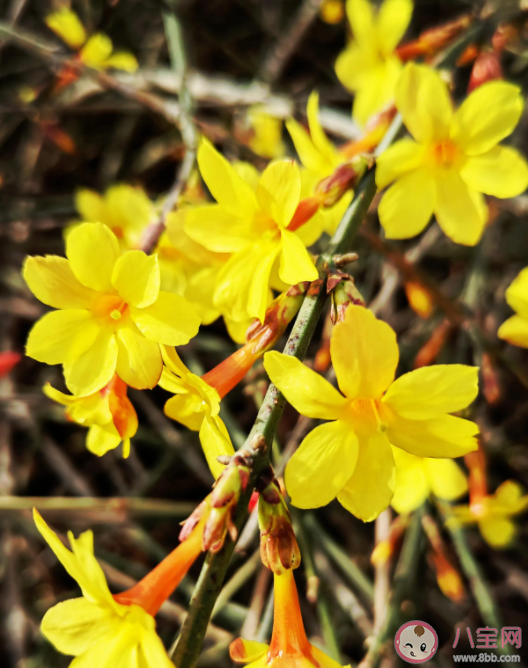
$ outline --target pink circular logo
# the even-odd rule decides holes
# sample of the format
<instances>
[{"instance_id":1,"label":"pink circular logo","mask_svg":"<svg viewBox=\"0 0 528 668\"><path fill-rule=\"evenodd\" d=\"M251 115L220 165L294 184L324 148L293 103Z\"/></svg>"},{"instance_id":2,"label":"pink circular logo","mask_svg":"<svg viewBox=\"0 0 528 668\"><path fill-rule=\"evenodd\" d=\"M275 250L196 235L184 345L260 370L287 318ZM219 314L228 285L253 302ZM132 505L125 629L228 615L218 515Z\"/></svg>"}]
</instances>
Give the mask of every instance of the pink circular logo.
<instances>
[{"instance_id":1,"label":"pink circular logo","mask_svg":"<svg viewBox=\"0 0 528 668\"><path fill-rule=\"evenodd\" d=\"M394 643L397 654L405 661L412 664L424 663L433 657L438 648L438 636L432 626L425 622L418 620L413 620L402 625L398 630L396 634Z\"/></svg>"}]
</instances>

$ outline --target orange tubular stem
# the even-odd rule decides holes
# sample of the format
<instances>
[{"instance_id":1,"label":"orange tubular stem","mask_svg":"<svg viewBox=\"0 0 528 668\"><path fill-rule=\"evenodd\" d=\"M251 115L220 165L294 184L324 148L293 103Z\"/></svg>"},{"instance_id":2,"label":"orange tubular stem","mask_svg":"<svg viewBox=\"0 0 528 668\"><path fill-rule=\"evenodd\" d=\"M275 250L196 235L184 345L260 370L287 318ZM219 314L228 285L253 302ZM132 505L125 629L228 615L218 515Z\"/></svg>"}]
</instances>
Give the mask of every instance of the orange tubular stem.
<instances>
[{"instance_id":1,"label":"orange tubular stem","mask_svg":"<svg viewBox=\"0 0 528 668\"><path fill-rule=\"evenodd\" d=\"M151 615L155 616L162 605L174 591L202 551L203 529L209 513L205 513L187 539L181 543L156 567L134 586L127 591L114 595L114 600L123 605L138 605Z\"/></svg>"},{"instance_id":2,"label":"orange tubular stem","mask_svg":"<svg viewBox=\"0 0 528 668\"><path fill-rule=\"evenodd\" d=\"M469 469L469 484L470 506L480 505L483 500L488 494L487 489L487 485L484 454L481 448L465 456L465 462Z\"/></svg>"},{"instance_id":3,"label":"orange tubular stem","mask_svg":"<svg viewBox=\"0 0 528 668\"><path fill-rule=\"evenodd\" d=\"M289 655L298 655L311 656L311 646L306 635L302 619L297 590L292 569L288 569L283 575L274 575L274 620L272 637L269 652L270 656Z\"/></svg>"},{"instance_id":4,"label":"orange tubular stem","mask_svg":"<svg viewBox=\"0 0 528 668\"><path fill-rule=\"evenodd\" d=\"M242 347L219 364L210 371L203 375L202 378L207 384L216 389L221 399L225 396L242 380L251 368L254 363L262 354L252 352L255 344L251 342Z\"/></svg>"},{"instance_id":5,"label":"orange tubular stem","mask_svg":"<svg viewBox=\"0 0 528 668\"><path fill-rule=\"evenodd\" d=\"M322 198L316 195L300 201L287 229L292 232L297 230L315 215L322 203Z\"/></svg>"}]
</instances>

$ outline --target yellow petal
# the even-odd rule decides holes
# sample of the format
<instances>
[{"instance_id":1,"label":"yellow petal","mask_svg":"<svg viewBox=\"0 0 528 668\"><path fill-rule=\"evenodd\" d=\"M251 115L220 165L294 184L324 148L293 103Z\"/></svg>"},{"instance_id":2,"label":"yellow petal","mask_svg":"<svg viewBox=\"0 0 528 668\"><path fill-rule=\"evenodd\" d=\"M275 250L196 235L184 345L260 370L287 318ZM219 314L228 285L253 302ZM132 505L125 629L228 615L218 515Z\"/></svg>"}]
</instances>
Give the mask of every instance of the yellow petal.
<instances>
[{"instance_id":1,"label":"yellow petal","mask_svg":"<svg viewBox=\"0 0 528 668\"><path fill-rule=\"evenodd\" d=\"M218 456L232 456L235 452L225 425L219 416L216 417L206 416L201 425L199 437L209 467L215 479L217 479L223 471L225 466L217 461Z\"/></svg>"},{"instance_id":2,"label":"yellow petal","mask_svg":"<svg viewBox=\"0 0 528 668\"><path fill-rule=\"evenodd\" d=\"M257 189L257 199L262 211L278 224L284 227L288 226L294 214L300 199L301 187L301 180L298 165L292 160L279 160L269 164L261 176Z\"/></svg>"},{"instance_id":3,"label":"yellow petal","mask_svg":"<svg viewBox=\"0 0 528 668\"><path fill-rule=\"evenodd\" d=\"M121 298L127 303L135 307L142 308L149 306L155 302L158 296L160 288L160 274L157 255L149 256L142 251L132 249L118 259L114 267L112 275L112 284Z\"/></svg>"},{"instance_id":4,"label":"yellow petal","mask_svg":"<svg viewBox=\"0 0 528 668\"><path fill-rule=\"evenodd\" d=\"M331 173L332 167L323 157L315 146L307 132L298 122L293 119L289 119L286 123L286 127L290 135L297 153L301 162L305 168L313 172L326 176Z\"/></svg>"},{"instance_id":5,"label":"yellow petal","mask_svg":"<svg viewBox=\"0 0 528 668\"><path fill-rule=\"evenodd\" d=\"M118 376L128 385L137 389L151 389L157 385L162 372L162 359L159 344L149 340L135 327L131 325L117 330L116 335L118 349L117 364L116 368Z\"/></svg>"},{"instance_id":6,"label":"yellow petal","mask_svg":"<svg viewBox=\"0 0 528 668\"><path fill-rule=\"evenodd\" d=\"M110 68L128 72L134 72L139 68L138 62L134 55L128 52L114 52L105 60L103 64L106 69Z\"/></svg>"},{"instance_id":7,"label":"yellow petal","mask_svg":"<svg viewBox=\"0 0 528 668\"><path fill-rule=\"evenodd\" d=\"M476 155L487 152L503 139L512 133L521 116L524 105L520 88L504 81L492 81L481 86L471 93L456 112L453 123L452 138L464 151L468 155Z\"/></svg>"},{"instance_id":8,"label":"yellow petal","mask_svg":"<svg viewBox=\"0 0 528 668\"><path fill-rule=\"evenodd\" d=\"M467 480L460 467L452 459L433 459L427 458L423 460L424 462L424 469L433 494L439 498L451 501L457 499L465 494L468 490L468 485Z\"/></svg>"},{"instance_id":9,"label":"yellow petal","mask_svg":"<svg viewBox=\"0 0 528 668\"><path fill-rule=\"evenodd\" d=\"M104 222L104 215L105 207L103 199L97 192L87 189L78 189L75 194L75 207L85 222Z\"/></svg>"},{"instance_id":10,"label":"yellow petal","mask_svg":"<svg viewBox=\"0 0 528 668\"><path fill-rule=\"evenodd\" d=\"M372 42L374 22L374 15L372 7L368 0L347 0L346 5L347 16L352 29L354 39L358 44L367 48L372 46Z\"/></svg>"},{"instance_id":11,"label":"yellow petal","mask_svg":"<svg viewBox=\"0 0 528 668\"><path fill-rule=\"evenodd\" d=\"M387 238L396 239L410 238L422 232L430 220L436 203L436 188L434 178L429 170L422 168L411 172L398 179L384 194L379 205L378 212L381 224L385 231Z\"/></svg>"},{"instance_id":12,"label":"yellow petal","mask_svg":"<svg viewBox=\"0 0 528 668\"><path fill-rule=\"evenodd\" d=\"M377 65L370 72L370 76L368 81L357 93L354 100L353 113L353 117L361 126L365 126L370 118L381 110L390 102L394 99L395 89L397 83L400 77L402 66L398 58L394 57L389 57Z\"/></svg>"},{"instance_id":13,"label":"yellow petal","mask_svg":"<svg viewBox=\"0 0 528 668\"><path fill-rule=\"evenodd\" d=\"M374 520L390 503L394 493L396 476L395 465L390 445L385 434L378 432L359 435L359 454L356 466L352 475L338 495L338 501L351 513L365 522Z\"/></svg>"},{"instance_id":14,"label":"yellow petal","mask_svg":"<svg viewBox=\"0 0 528 668\"><path fill-rule=\"evenodd\" d=\"M73 49L78 49L83 45L86 40L86 32L76 13L65 7L46 16L45 21L48 27Z\"/></svg>"},{"instance_id":15,"label":"yellow petal","mask_svg":"<svg viewBox=\"0 0 528 668\"><path fill-rule=\"evenodd\" d=\"M382 401L394 411L405 418L416 420L432 418L445 413L452 413L467 407L476 397L478 393L478 367L455 364L448 365L436 365L417 369L401 376L390 386Z\"/></svg>"},{"instance_id":16,"label":"yellow petal","mask_svg":"<svg viewBox=\"0 0 528 668\"><path fill-rule=\"evenodd\" d=\"M358 440L348 423L338 420L317 427L310 432L287 464L285 472L285 485L293 505L303 509L320 507L328 504L338 495L347 481L352 476L358 457Z\"/></svg>"},{"instance_id":17,"label":"yellow petal","mask_svg":"<svg viewBox=\"0 0 528 668\"><path fill-rule=\"evenodd\" d=\"M76 656L85 652L95 645L116 632L121 621L111 608L93 603L85 598L76 598L59 603L46 612L41 624L41 630L43 634L61 653Z\"/></svg>"},{"instance_id":18,"label":"yellow petal","mask_svg":"<svg viewBox=\"0 0 528 668\"><path fill-rule=\"evenodd\" d=\"M174 665L168 656L164 646L160 638L154 629L149 629L144 631L141 637L140 649L139 651L142 661L139 665L139 668L174 668Z\"/></svg>"},{"instance_id":19,"label":"yellow petal","mask_svg":"<svg viewBox=\"0 0 528 668\"><path fill-rule=\"evenodd\" d=\"M521 347L528 348L528 319L516 315L511 317L502 324L497 332L497 336L502 339L507 341L511 344Z\"/></svg>"},{"instance_id":20,"label":"yellow petal","mask_svg":"<svg viewBox=\"0 0 528 668\"><path fill-rule=\"evenodd\" d=\"M425 472L424 464L427 460L410 454L398 448L393 447L392 451L396 468L396 482L394 494L390 505L400 514L407 514L420 507L428 497L430 492L430 487ZM444 460L433 460L436 461L446 461Z\"/></svg>"},{"instance_id":21,"label":"yellow petal","mask_svg":"<svg viewBox=\"0 0 528 668\"><path fill-rule=\"evenodd\" d=\"M335 67L336 75L346 89L354 92L361 90L368 86L371 82L371 78L382 62L380 56L371 48L364 49L354 43L350 43L340 54L336 60Z\"/></svg>"},{"instance_id":22,"label":"yellow petal","mask_svg":"<svg viewBox=\"0 0 528 668\"><path fill-rule=\"evenodd\" d=\"M200 321L193 308L182 296L160 291L157 299L152 305L145 308L131 308L132 318L139 329L149 340L168 345L175 346L187 344L197 333L200 325Z\"/></svg>"},{"instance_id":23,"label":"yellow petal","mask_svg":"<svg viewBox=\"0 0 528 668\"><path fill-rule=\"evenodd\" d=\"M213 146L207 139L201 138L197 159L202 177L214 198L227 211L237 216L251 218L258 210L255 194L249 185L245 183L228 162Z\"/></svg>"},{"instance_id":24,"label":"yellow petal","mask_svg":"<svg viewBox=\"0 0 528 668\"><path fill-rule=\"evenodd\" d=\"M112 291L111 279L113 270L120 253L118 240L111 230L105 225L100 223L84 223L71 230L66 241L66 254L70 262L70 266L77 279L84 285L98 291Z\"/></svg>"},{"instance_id":25,"label":"yellow petal","mask_svg":"<svg viewBox=\"0 0 528 668\"><path fill-rule=\"evenodd\" d=\"M520 271L516 278L515 278L507 289L505 294L506 300L510 307L523 317L528 319L528 267Z\"/></svg>"},{"instance_id":26,"label":"yellow petal","mask_svg":"<svg viewBox=\"0 0 528 668\"><path fill-rule=\"evenodd\" d=\"M302 242L296 234L287 230L281 230L281 249L279 273L281 280L290 285L294 285L302 281L312 281L318 279L318 272L307 250Z\"/></svg>"},{"instance_id":27,"label":"yellow petal","mask_svg":"<svg viewBox=\"0 0 528 668\"><path fill-rule=\"evenodd\" d=\"M528 164L522 155L516 150L509 147L497 146L485 153L468 158L461 168L460 175L470 189L489 195L501 198L515 197L523 193L528 186Z\"/></svg>"},{"instance_id":28,"label":"yellow petal","mask_svg":"<svg viewBox=\"0 0 528 668\"><path fill-rule=\"evenodd\" d=\"M481 194L468 188L460 176L454 169L441 171L436 180L437 194L434 212L438 223L444 233L453 241L462 245L473 246L477 244L483 234L488 217L488 209Z\"/></svg>"},{"instance_id":29,"label":"yellow petal","mask_svg":"<svg viewBox=\"0 0 528 668\"><path fill-rule=\"evenodd\" d=\"M251 663L266 655L268 651L269 647L267 644L255 641L246 640L241 638L238 638L230 644L229 651L231 660L236 663L246 664Z\"/></svg>"},{"instance_id":30,"label":"yellow petal","mask_svg":"<svg viewBox=\"0 0 528 668\"><path fill-rule=\"evenodd\" d=\"M326 379L305 365L295 357L272 351L264 354L264 366L271 380L298 412L307 417L316 419L335 420L341 417L348 402Z\"/></svg>"},{"instance_id":31,"label":"yellow petal","mask_svg":"<svg viewBox=\"0 0 528 668\"><path fill-rule=\"evenodd\" d=\"M310 131L310 135L314 145L320 154L328 161L330 165L338 163L338 156L337 151L326 135L319 121L319 95L317 91L312 91L309 97L307 105L307 118Z\"/></svg>"},{"instance_id":32,"label":"yellow petal","mask_svg":"<svg viewBox=\"0 0 528 668\"><path fill-rule=\"evenodd\" d=\"M64 372L66 385L71 392L78 396L86 396L101 389L110 381L116 369L117 355L117 346L114 334L110 328L101 328L92 346L78 358L64 363Z\"/></svg>"},{"instance_id":33,"label":"yellow petal","mask_svg":"<svg viewBox=\"0 0 528 668\"><path fill-rule=\"evenodd\" d=\"M109 451L118 447L122 440L122 438L115 427L113 423L110 423L104 427L97 425L92 425L88 431L86 442L86 448L92 453L100 457L107 453Z\"/></svg>"},{"instance_id":34,"label":"yellow petal","mask_svg":"<svg viewBox=\"0 0 528 668\"><path fill-rule=\"evenodd\" d=\"M57 364L76 359L88 350L95 340L98 334L99 328L90 311L67 309L67 310L49 312L36 322L29 334L26 346L26 354L36 360L48 364Z\"/></svg>"},{"instance_id":35,"label":"yellow petal","mask_svg":"<svg viewBox=\"0 0 528 668\"><path fill-rule=\"evenodd\" d=\"M511 480L507 480L500 485L494 494L493 505L493 510L506 514L517 514L526 509L528 502L528 496L523 496L523 489L521 485L515 481Z\"/></svg>"},{"instance_id":36,"label":"yellow petal","mask_svg":"<svg viewBox=\"0 0 528 668\"><path fill-rule=\"evenodd\" d=\"M412 0L384 0L380 8L376 23L377 25L377 39L379 47L387 54L393 51L402 39L410 23L413 11L413 4Z\"/></svg>"},{"instance_id":37,"label":"yellow petal","mask_svg":"<svg viewBox=\"0 0 528 668\"><path fill-rule=\"evenodd\" d=\"M452 115L452 105L447 86L441 79L438 73L427 66L410 63L405 67L396 87L395 96L396 105L403 118L404 123L416 141L420 143L427 143L433 140L440 140L448 137Z\"/></svg>"},{"instance_id":38,"label":"yellow petal","mask_svg":"<svg viewBox=\"0 0 528 668\"><path fill-rule=\"evenodd\" d=\"M488 517L478 522L481 534L488 544L494 548L501 549L508 547L515 537L517 532L516 526L513 521L507 518L498 518Z\"/></svg>"},{"instance_id":39,"label":"yellow petal","mask_svg":"<svg viewBox=\"0 0 528 668\"><path fill-rule=\"evenodd\" d=\"M378 398L393 380L399 357L399 353L395 333L389 325L377 319L371 311L362 306L350 305L346 310L345 319L334 327L331 340L331 356L340 389L347 398Z\"/></svg>"},{"instance_id":40,"label":"yellow petal","mask_svg":"<svg viewBox=\"0 0 528 668\"><path fill-rule=\"evenodd\" d=\"M97 33L92 36L89 39L81 50L80 55L81 61L90 67L98 69L102 67L104 62L111 54L113 46L109 37L102 33Z\"/></svg>"},{"instance_id":41,"label":"yellow petal","mask_svg":"<svg viewBox=\"0 0 528 668\"><path fill-rule=\"evenodd\" d=\"M29 257L25 260L23 268L23 276L34 295L43 303L58 309L88 309L92 303L96 293L80 283L73 273L67 259L55 256L38 257Z\"/></svg>"},{"instance_id":42,"label":"yellow petal","mask_svg":"<svg viewBox=\"0 0 528 668\"><path fill-rule=\"evenodd\" d=\"M266 309L269 302L268 300L270 288L270 277L274 263L281 247L277 244L262 244L258 263L253 266L253 274L251 278L247 303L247 315L257 318L264 323Z\"/></svg>"},{"instance_id":43,"label":"yellow petal","mask_svg":"<svg viewBox=\"0 0 528 668\"><path fill-rule=\"evenodd\" d=\"M387 420L387 435L392 445L399 447L412 454L422 457L447 458L460 457L477 449L477 443L476 436L479 431L478 426L471 421L449 415L425 420L410 420L394 415Z\"/></svg>"},{"instance_id":44,"label":"yellow petal","mask_svg":"<svg viewBox=\"0 0 528 668\"><path fill-rule=\"evenodd\" d=\"M379 189L384 188L395 180L419 168L423 162L425 151L424 147L418 144L412 139L406 138L397 142L382 153L376 161L376 183Z\"/></svg>"},{"instance_id":45,"label":"yellow petal","mask_svg":"<svg viewBox=\"0 0 528 668\"><path fill-rule=\"evenodd\" d=\"M172 419L182 424L192 431L200 431L205 417L207 408L204 404L202 398L198 393L194 393L187 390L185 393L175 395L166 402L164 409L165 414Z\"/></svg>"},{"instance_id":46,"label":"yellow petal","mask_svg":"<svg viewBox=\"0 0 528 668\"><path fill-rule=\"evenodd\" d=\"M221 205L204 205L190 208L186 213L185 220L185 231L191 238L200 243L208 249L217 253L227 253L236 252L244 248L257 237L256 231L245 216L236 216Z\"/></svg>"}]
</instances>

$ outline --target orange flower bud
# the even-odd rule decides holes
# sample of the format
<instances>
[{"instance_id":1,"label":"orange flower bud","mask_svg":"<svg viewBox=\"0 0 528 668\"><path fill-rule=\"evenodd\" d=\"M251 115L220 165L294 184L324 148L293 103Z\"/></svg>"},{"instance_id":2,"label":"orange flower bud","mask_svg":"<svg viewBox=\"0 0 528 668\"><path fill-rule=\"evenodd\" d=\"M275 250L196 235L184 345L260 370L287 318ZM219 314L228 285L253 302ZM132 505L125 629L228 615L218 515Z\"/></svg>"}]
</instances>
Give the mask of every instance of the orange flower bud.
<instances>
[{"instance_id":1,"label":"orange flower bud","mask_svg":"<svg viewBox=\"0 0 528 668\"><path fill-rule=\"evenodd\" d=\"M499 54L495 51L488 51L480 54L477 58L473 66L470 79L468 86L468 94L477 88L487 82L503 78L502 68L500 62Z\"/></svg>"},{"instance_id":2,"label":"orange flower bud","mask_svg":"<svg viewBox=\"0 0 528 668\"><path fill-rule=\"evenodd\" d=\"M0 353L0 378L1 378L7 375L21 359L21 355L18 353L10 351Z\"/></svg>"},{"instance_id":3,"label":"orange flower bud","mask_svg":"<svg viewBox=\"0 0 528 668\"><path fill-rule=\"evenodd\" d=\"M488 493L487 489L486 468L484 453L479 444L479 449L465 456L465 462L469 470L469 483L470 507L480 506Z\"/></svg>"},{"instance_id":4,"label":"orange flower bud","mask_svg":"<svg viewBox=\"0 0 528 668\"><path fill-rule=\"evenodd\" d=\"M422 347L416 356L413 367L415 369L430 365L437 358L444 346L453 328L452 323L445 318L435 329L427 342Z\"/></svg>"},{"instance_id":5,"label":"orange flower bud","mask_svg":"<svg viewBox=\"0 0 528 668\"><path fill-rule=\"evenodd\" d=\"M452 21L425 31L417 39L402 45L396 49L396 54L402 61L413 60L420 56L433 56L446 46L471 24L472 20L472 16L468 14L460 17Z\"/></svg>"},{"instance_id":6,"label":"orange flower bud","mask_svg":"<svg viewBox=\"0 0 528 668\"><path fill-rule=\"evenodd\" d=\"M422 319L428 319L434 310L434 304L430 294L421 284L414 282L405 282L405 291L410 306Z\"/></svg>"},{"instance_id":7,"label":"orange flower bud","mask_svg":"<svg viewBox=\"0 0 528 668\"><path fill-rule=\"evenodd\" d=\"M501 397L501 390L498 379L498 375L494 365L492 359L488 353L483 353L481 359L481 370L483 382L483 391L486 399L489 404L493 404L499 401Z\"/></svg>"}]
</instances>

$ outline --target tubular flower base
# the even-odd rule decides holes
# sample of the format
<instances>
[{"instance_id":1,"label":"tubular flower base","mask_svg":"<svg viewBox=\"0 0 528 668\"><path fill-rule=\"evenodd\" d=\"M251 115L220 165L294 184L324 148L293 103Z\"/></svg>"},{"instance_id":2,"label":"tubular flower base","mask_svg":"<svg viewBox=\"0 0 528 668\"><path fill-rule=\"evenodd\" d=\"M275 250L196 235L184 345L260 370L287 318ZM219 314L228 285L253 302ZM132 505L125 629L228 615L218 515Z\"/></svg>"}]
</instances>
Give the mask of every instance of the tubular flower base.
<instances>
[{"instance_id":1,"label":"tubular flower base","mask_svg":"<svg viewBox=\"0 0 528 668\"><path fill-rule=\"evenodd\" d=\"M502 324L499 329L497 335L498 337L507 341L513 345L528 348L528 268L524 268L517 276L506 291L506 300L509 305L516 313Z\"/></svg>"},{"instance_id":2,"label":"tubular flower base","mask_svg":"<svg viewBox=\"0 0 528 668\"><path fill-rule=\"evenodd\" d=\"M341 394L323 378L293 357L275 352L265 353L264 364L271 380L300 413L311 418L332 421L315 428L305 439L286 467L285 476L286 487L294 505L301 508L312 508L326 505L336 497L345 508L364 521L374 520L391 502L395 487L396 470L391 445L418 457L451 458L460 456L476 449L477 424L449 414L467 407L478 394L478 368L461 365L441 365L415 370L394 381L399 354L395 333L387 324L380 321L366 308L351 304L346 311L344 320L334 327L331 342L331 356Z\"/></svg>"},{"instance_id":3,"label":"tubular flower base","mask_svg":"<svg viewBox=\"0 0 528 668\"><path fill-rule=\"evenodd\" d=\"M448 88L437 72L426 66L407 64L400 78L396 90L396 105L414 139L399 140L378 158L376 173L377 186L381 189L395 182L382 198L379 207L379 217L388 238L410 238L422 232L434 213L441 230L456 243L473 246L480 240L488 219L488 210L482 193L500 198L515 197L528 187L528 166L524 158L513 148L498 145L500 141L512 133L520 118L524 104L518 87L506 82L491 82L481 86L467 97L458 110L454 111Z\"/></svg>"},{"instance_id":4,"label":"tubular flower base","mask_svg":"<svg viewBox=\"0 0 528 668\"><path fill-rule=\"evenodd\" d=\"M64 6L63 8L48 15L45 21L49 28L74 50L78 51L78 57L81 62L90 67L101 70L112 68L129 72L137 71L138 66L137 59L129 52L113 51L113 44L109 37L102 33L97 33L88 38L84 27L75 13Z\"/></svg>"},{"instance_id":5,"label":"tubular flower base","mask_svg":"<svg viewBox=\"0 0 528 668\"><path fill-rule=\"evenodd\" d=\"M127 385L115 375L105 387L93 394L85 397L77 397L64 394L47 384L43 389L44 394L54 401L66 406L66 416L71 420L89 429L86 441L87 450L100 457L123 442L123 457L128 457L130 450L130 439L137 433L138 419L134 408L127 396Z\"/></svg>"},{"instance_id":6,"label":"tubular flower base","mask_svg":"<svg viewBox=\"0 0 528 668\"><path fill-rule=\"evenodd\" d=\"M289 569L281 575L274 574L274 622L271 642L269 646L263 643L238 639L230 644L230 656L235 663L249 663L248 668L264 668L269 665L278 668L342 668L339 664L310 643L305 633L293 571Z\"/></svg>"},{"instance_id":7,"label":"tubular flower base","mask_svg":"<svg viewBox=\"0 0 528 668\"><path fill-rule=\"evenodd\" d=\"M301 230L294 232L288 229L301 198L301 180L299 170L294 161L282 160L271 163L260 177L255 191L208 141L203 138L198 151L198 162L203 179L218 203L195 207L187 213L185 230L189 235L213 252L233 254L219 272L214 297L214 304L235 321L243 321L249 316L258 318L263 322L272 286L281 289L305 281L314 281L319 275L300 236Z\"/></svg>"},{"instance_id":8,"label":"tubular flower base","mask_svg":"<svg viewBox=\"0 0 528 668\"><path fill-rule=\"evenodd\" d=\"M452 459L438 459L418 457L398 448L392 448L396 469L396 486L394 495L391 502L392 507L400 514L409 513L421 506L431 493L438 498L451 501L463 496L468 490L468 486L466 478L459 466Z\"/></svg>"},{"instance_id":9,"label":"tubular flower base","mask_svg":"<svg viewBox=\"0 0 528 668\"><path fill-rule=\"evenodd\" d=\"M76 540L70 532L69 537L72 551L68 550L53 531L47 525L38 512L34 509L34 519L38 529L70 576L76 580L82 591L83 597L62 602L47 611L43 619L41 629L46 638L62 653L75 656L71 667L124 668L174 668L155 629L154 617L162 604L172 593L202 550L202 535L205 516L186 541L182 543L142 580L129 590L113 596L110 592L104 574L93 553L93 535L91 531L85 532Z\"/></svg>"},{"instance_id":10,"label":"tubular flower base","mask_svg":"<svg viewBox=\"0 0 528 668\"><path fill-rule=\"evenodd\" d=\"M393 100L395 87L401 71L402 63L395 50L406 31L411 19L413 8L412 0L386 0L382 3L377 16L368 0L347 0L346 8L353 35L353 40L337 59L335 68L338 78L345 87L355 93L353 117L363 127L372 116Z\"/></svg>"},{"instance_id":11,"label":"tubular flower base","mask_svg":"<svg viewBox=\"0 0 528 668\"><path fill-rule=\"evenodd\" d=\"M48 364L63 364L66 386L76 396L88 396L107 385L115 373L129 386L139 389L153 388L157 384L162 372L161 344L176 346L186 344L197 333L200 322L191 305L180 296L160 291L160 274L157 257L147 255L141 251L128 251L121 255L117 238L107 226L99 223L84 223L71 230L66 241L66 259L57 256L29 257L24 264L23 275L30 289L40 301L59 310L48 313L35 324L29 335L26 351L28 356Z\"/></svg>"},{"instance_id":12,"label":"tubular flower base","mask_svg":"<svg viewBox=\"0 0 528 668\"><path fill-rule=\"evenodd\" d=\"M449 523L455 521L465 525L477 524L482 537L491 547L499 549L508 547L516 536L517 528L512 517L525 511L528 507L528 495L523 495L522 487L514 481L508 480L501 485L494 494L484 496L475 501L471 501L470 505L461 505L452 507L454 517L449 519Z\"/></svg>"}]
</instances>

